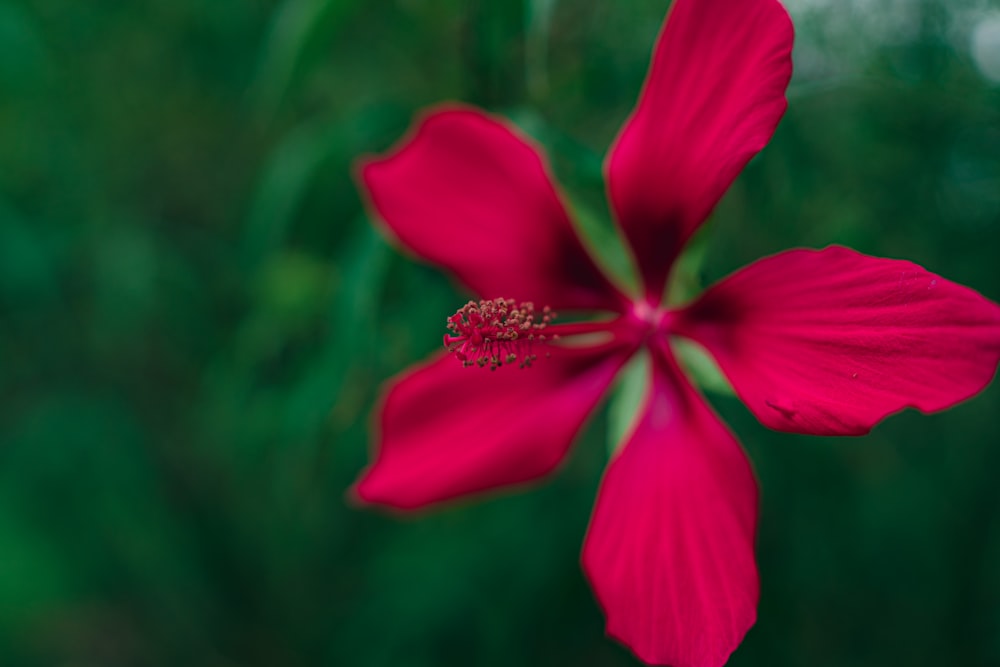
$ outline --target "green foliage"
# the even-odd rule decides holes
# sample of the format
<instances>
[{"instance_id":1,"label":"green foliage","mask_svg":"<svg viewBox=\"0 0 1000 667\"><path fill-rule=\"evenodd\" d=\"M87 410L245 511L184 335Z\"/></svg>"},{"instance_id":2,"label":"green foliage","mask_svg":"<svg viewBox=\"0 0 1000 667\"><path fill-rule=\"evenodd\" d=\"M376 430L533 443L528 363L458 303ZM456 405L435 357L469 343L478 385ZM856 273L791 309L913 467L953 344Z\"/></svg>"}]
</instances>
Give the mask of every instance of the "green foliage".
<instances>
[{"instance_id":1,"label":"green foliage","mask_svg":"<svg viewBox=\"0 0 1000 667\"><path fill-rule=\"evenodd\" d=\"M609 401L607 443L610 457L614 456L624 445L628 437L632 433L647 402L650 385L651 367L649 356L646 350L642 350L627 363L618 376Z\"/></svg>"},{"instance_id":2,"label":"green foliage","mask_svg":"<svg viewBox=\"0 0 1000 667\"><path fill-rule=\"evenodd\" d=\"M446 277L390 248L368 221L351 174L357 158L395 143L418 110L439 100L461 100L507 114L543 143L593 245L626 285L633 284L603 201L602 156L637 95L667 2L387 0L155 0L109 3L74 0L0 0L0 645L0 665L386 666L629 665L635 660L603 635L602 617L577 566L579 549L604 463L609 418L621 428L628 403L592 420L571 459L547 485L403 520L348 505L346 491L368 459L369 429L381 382L439 347L444 319L466 298ZM730 396L712 397L752 455L762 485L760 618L732 665L987 665L1000 663L1000 496L994 478L1000 466L1000 393L995 386L971 403L932 417L904 413L861 440L824 440L768 433ZM821 9L824 3L789 3L798 22L799 64L786 120L717 210L702 257L686 267L680 297L761 256L792 246L844 243L869 253L907 258L1000 299L1000 89L979 76L967 52L967 26L983 2L903 3L921 19L895 30L896 14Z\"/></svg>"}]
</instances>

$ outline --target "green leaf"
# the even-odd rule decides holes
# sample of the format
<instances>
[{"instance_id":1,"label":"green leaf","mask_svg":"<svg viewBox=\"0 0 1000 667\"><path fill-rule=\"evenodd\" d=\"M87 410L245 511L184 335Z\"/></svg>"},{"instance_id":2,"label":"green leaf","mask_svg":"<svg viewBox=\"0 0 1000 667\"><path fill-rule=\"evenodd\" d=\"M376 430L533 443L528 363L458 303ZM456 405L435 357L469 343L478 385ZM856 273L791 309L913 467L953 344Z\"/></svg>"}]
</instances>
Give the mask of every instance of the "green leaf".
<instances>
[{"instance_id":1,"label":"green leaf","mask_svg":"<svg viewBox=\"0 0 1000 667\"><path fill-rule=\"evenodd\" d=\"M533 99L545 99L549 90L549 66L550 36L556 0L528 0L528 8L525 19L525 77L527 90Z\"/></svg>"},{"instance_id":2,"label":"green leaf","mask_svg":"<svg viewBox=\"0 0 1000 667\"><path fill-rule=\"evenodd\" d=\"M638 419L650 385L651 367L649 356L645 350L640 350L626 365L619 375L610 400L608 422L608 448L612 457L623 445L626 438L632 431Z\"/></svg>"},{"instance_id":3,"label":"green leaf","mask_svg":"<svg viewBox=\"0 0 1000 667\"><path fill-rule=\"evenodd\" d=\"M347 382L352 367L367 363L369 351L365 346L376 326L374 320L377 305L385 283L392 253L390 248L372 224L364 224L345 252L341 261L343 277L330 304L330 335L321 354L316 360L311 371L302 378L289 398L284 429L288 437L307 438L315 434L330 411L331 407L355 389Z\"/></svg>"},{"instance_id":4,"label":"green leaf","mask_svg":"<svg viewBox=\"0 0 1000 667\"><path fill-rule=\"evenodd\" d=\"M679 306L689 302L703 290L702 270L709 246L712 234L712 219L704 223L688 242L674 266L667 286L666 303L671 306Z\"/></svg>"},{"instance_id":5,"label":"green leaf","mask_svg":"<svg viewBox=\"0 0 1000 667\"><path fill-rule=\"evenodd\" d=\"M670 340L673 351L681 366L700 388L713 393L729 396L736 396L733 388L711 355L700 345L690 340L675 337Z\"/></svg>"},{"instance_id":6,"label":"green leaf","mask_svg":"<svg viewBox=\"0 0 1000 667\"><path fill-rule=\"evenodd\" d=\"M4 91L5 102L9 102L10 92L21 92L45 80L50 57L40 31L30 15L14 3L0 3L0 90Z\"/></svg>"},{"instance_id":7,"label":"green leaf","mask_svg":"<svg viewBox=\"0 0 1000 667\"><path fill-rule=\"evenodd\" d=\"M344 129L340 123L326 122L300 126L288 135L277 147L265 167L250 207L242 241L244 257L249 264L256 267L276 248L282 244L309 186L319 167L330 158Z\"/></svg>"},{"instance_id":8,"label":"green leaf","mask_svg":"<svg viewBox=\"0 0 1000 667\"><path fill-rule=\"evenodd\" d=\"M567 196L572 217L588 249L602 269L628 294L638 294L640 282L631 257L614 225L607 216L601 216L578 200Z\"/></svg>"},{"instance_id":9,"label":"green leaf","mask_svg":"<svg viewBox=\"0 0 1000 667\"><path fill-rule=\"evenodd\" d=\"M275 10L263 48L254 85L253 94L257 106L265 118L269 118L280 104L294 78L307 45L312 37L318 32L320 26L330 24L337 27L360 4L358 0L288 0Z\"/></svg>"}]
</instances>

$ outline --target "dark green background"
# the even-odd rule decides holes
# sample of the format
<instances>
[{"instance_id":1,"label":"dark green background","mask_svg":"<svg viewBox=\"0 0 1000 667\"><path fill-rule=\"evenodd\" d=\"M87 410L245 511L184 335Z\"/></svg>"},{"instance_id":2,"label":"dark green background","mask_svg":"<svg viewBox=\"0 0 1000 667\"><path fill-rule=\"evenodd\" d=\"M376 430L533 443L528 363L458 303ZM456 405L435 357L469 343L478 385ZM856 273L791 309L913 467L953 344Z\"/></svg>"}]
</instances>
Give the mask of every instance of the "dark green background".
<instances>
[{"instance_id":1,"label":"dark green background","mask_svg":"<svg viewBox=\"0 0 1000 667\"><path fill-rule=\"evenodd\" d=\"M579 570L578 554L607 450L604 412L592 419L572 458L548 485L403 521L346 506L344 492L367 461L367 425L380 382L440 346L443 320L465 299L445 277L387 247L366 222L349 170L357 155L386 149L404 132L416 110L439 100L461 99L512 117L547 147L563 183L579 201L603 212L600 160L639 89L667 0L530 2L435 0L0 0L0 665L394 666L635 665L628 652L603 637L603 621ZM730 663L735 666L999 665L1000 637L1000 388L993 386L975 400L938 416L903 413L862 439L822 439L769 433L732 398L712 398L747 447L762 483L760 619ZM901 3L832 3L796 3L798 65L787 114L770 146L750 166L716 212L701 278L708 281L784 247L844 243L867 253L906 258L1000 299L1000 89L980 76L968 54L968 30L983 2L913 0Z\"/></svg>"}]
</instances>

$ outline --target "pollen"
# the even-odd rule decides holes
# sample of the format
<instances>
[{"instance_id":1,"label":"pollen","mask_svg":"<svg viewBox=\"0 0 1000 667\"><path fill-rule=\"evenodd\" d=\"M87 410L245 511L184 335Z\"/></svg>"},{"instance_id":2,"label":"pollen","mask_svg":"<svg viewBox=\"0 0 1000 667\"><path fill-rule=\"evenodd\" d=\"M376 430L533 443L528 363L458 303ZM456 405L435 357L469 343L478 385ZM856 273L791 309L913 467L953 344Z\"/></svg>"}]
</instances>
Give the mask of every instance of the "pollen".
<instances>
[{"instance_id":1,"label":"pollen","mask_svg":"<svg viewBox=\"0 0 1000 667\"><path fill-rule=\"evenodd\" d=\"M504 365L518 364L522 368L530 367L537 357L532 349L547 340L545 329L557 315L547 307L538 312L530 302L517 303L514 299L497 298L492 300L470 301L447 320L448 333L444 337L444 346L466 366L489 367L492 371Z\"/></svg>"}]
</instances>

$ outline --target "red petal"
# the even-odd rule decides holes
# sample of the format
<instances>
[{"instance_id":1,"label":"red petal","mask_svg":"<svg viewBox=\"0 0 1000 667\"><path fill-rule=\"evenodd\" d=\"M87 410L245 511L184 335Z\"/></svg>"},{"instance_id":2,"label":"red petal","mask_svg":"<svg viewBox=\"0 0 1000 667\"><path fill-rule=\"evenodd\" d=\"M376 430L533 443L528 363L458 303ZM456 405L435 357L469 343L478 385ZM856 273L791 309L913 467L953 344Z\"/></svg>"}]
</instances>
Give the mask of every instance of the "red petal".
<instances>
[{"instance_id":1,"label":"red petal","mask_svg":"<svg viewBox=\"0 0 1000 667\"><path fill-rule=\"evenodd\" d=\"M677 0L671 9L655 49L645 86L634 112L621 131L607 162L610 200L638 262L650 296L659 299L671 266L689 237L706 218L746 163L767 144L786 107L785 90L791 75L792 23L777 0Z\"/></svg>"},{"instance_id":2,"label":"red petal","mask_svg":"<svg viewBox=\"0 0 1000 667\"><path fill-rule=\"evenodd\" d=\"M625 447L609 467L601 487L583 551L583 565L607 617L608 633L628 645L643 661L680 667L721 667L755 621L759 589L754 550L758 498L754 475L738 443L671 362L672 368L655 369L653 387L645 413Z\"/></svg>"},{"instance_id":3,"label":"red petal","mask_svg":"<svg viewBox=\"0 0 1000 667\"><path fill-rule=\"evenodd\" d=\"M449 355L401 375L390 387L380 413L381 432L375 461L356 486L356 494L364 501L408 510L471 493L532 480L551 471L563 458L574 437L627 358L629 350L617 349L552 348L550 358L540 358L528 369L505 367L493 372L484 368L466 367Z\"/></svg>"},{"instance_id":4,"label":"red petal","mask_svg":"<svg viewBox=\"0 0 1000 667\"><path fill-rule=\"evenodd\" d=\"M908 406L927 412L945 409L976 394L992 380L1000 357L1000 307L974 291L939 277L910 262L869 257L841 246L821 250L794 250L763 259L722 280L679 315L676 332L692 337L712 352L744 402L763 424L779 430L824 435L861 435L881 419Z\"/></svg>"},{"instance_id":5,"label":"red petal","mask_svg":"<svg viewBox=\"0 0 1000 667\"><path fill-rule=\"evenodd\" d=\"M374 208L399 240L416 254L450 270L474 292L484 298L504 297L558 308L619 310L622 299L587 254L572 226L538 150L506 124L478 110L455 108L429 113L389 156L365 162L360 174Z\"/></svg>"}]
</instances>

